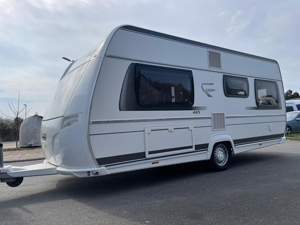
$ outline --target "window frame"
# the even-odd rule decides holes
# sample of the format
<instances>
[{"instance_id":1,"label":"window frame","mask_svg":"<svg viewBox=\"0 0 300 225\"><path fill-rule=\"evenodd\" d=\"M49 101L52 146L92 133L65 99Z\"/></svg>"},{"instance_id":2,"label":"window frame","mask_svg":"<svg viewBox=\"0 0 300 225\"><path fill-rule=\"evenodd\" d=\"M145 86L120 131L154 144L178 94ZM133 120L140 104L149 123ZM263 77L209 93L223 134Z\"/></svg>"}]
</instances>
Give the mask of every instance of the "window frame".
<instances>
[{"instance_id":1,"label":"window frame","mask_svg":"<svg viewBox=\"0 0 300 225\"><path fill-rule=\"evenodd\" d=\"M249 82L247 77L239 77L239 76L225 75L224 73L223 78L223 88L224 94L226 97L241 98L248 98L249 96L249 91L250 93L249 86ZM227 92L226 83L226 78L231 78L241 80L245 80L247 85L246 95L238 95L230 94Z\"/></svg>"},{"instance_id":2,"label":"window frame","mask_svg":"<svg viewBox=\"0 0 300 225\"><path fill-rule=\"evenodd\" d=\"M277 82L275 81L266 80L260 79L256 79L255 78L254 83L255 99L257 107L262 108L276 108L280 107L280 96ZM277 101L274 97L275 102L276 101L277 105L259 105L258 99L258 95L257 82L264 82L276 84L275 85L277 97Z\"/></svg>"},{"instance_id":3,"label":"window frame","mask_svg":"<svg viewBox=\"0 0 300 225\"><path fill-rule=\"evenodd\" d=\"M138 105L143 108L152 108L157 110L158 109L164 110L165 109L174 109L174 110L182 108L183 109L190 108L194 105L194 101L195 97L194 98L195 88L194 83L193 74L191 70L187 70L174 68L158 66L145 64L137 64L139 63L135 64L135 75L134 73L135 80L135 84L136 100ZM191 88L189 91L189 103L185 104L184 103L176 102L173 104L169 102L165 104L157 103L159 104L149 104L141 103L140 100L140 80L139 80L141 76L140 70L144 68L154 72L159 72L167 74L168 73L176 73L177 75L186 76L190 81Z\"/></svg>"}]
</instances>

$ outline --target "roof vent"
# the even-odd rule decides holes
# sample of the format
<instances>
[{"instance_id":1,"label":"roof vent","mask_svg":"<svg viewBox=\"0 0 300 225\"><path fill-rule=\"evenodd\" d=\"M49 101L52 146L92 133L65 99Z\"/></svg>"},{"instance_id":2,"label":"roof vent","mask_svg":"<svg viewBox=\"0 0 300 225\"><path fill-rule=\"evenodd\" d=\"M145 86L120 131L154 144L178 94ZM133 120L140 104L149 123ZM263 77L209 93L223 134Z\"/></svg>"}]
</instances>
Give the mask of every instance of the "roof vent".
<instances>
[{"instance_id":1,"label":"roof vent","mask_svg":"<svg viewBox=\"0 0 300 225\"><path fill-rule=\"evenodd\" d=\"M209 67L217 68L221 68L221 60L220 53L209 51L208 50L209 62Z\"/></svg>"}]
</instances>

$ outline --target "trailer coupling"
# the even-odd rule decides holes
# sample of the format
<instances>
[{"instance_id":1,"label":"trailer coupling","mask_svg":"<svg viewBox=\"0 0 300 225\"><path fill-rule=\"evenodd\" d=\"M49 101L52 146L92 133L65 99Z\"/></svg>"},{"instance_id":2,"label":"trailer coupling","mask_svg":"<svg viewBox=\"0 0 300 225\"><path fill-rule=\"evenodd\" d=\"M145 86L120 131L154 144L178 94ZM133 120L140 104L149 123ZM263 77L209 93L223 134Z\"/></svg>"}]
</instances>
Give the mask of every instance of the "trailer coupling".
<instances>
[{"instance_id":1,"label":"trailer coupling","mask_svg":"<svg viewBox=\"0 0 300 225\"><path fill-rule=\"evenodd\" d=\"M20 167L8 166L4 166L3 161L3 145L1 141L0 142L0 181L2 182L6 182L8 186L15 187L19 186L23 181L23 177L35 176L50 175L57 174L57 170L56 169L57 167L51 164L46 161L43 163Z\"/></svg>"},{"instance_id":2,"label":"trailer coupling","mask_svg":"<svg viewBox=\"0 0 300 225\"><path fill-rule=\"evenodd\" d=\"M45 161L44 163L36 164L27 166L19 167L11 166L7 166L0 168L0 181L2 182L6 182L8 186L15 187L19 186L22 182L24 177L36 176L51 175L57 174L57 167Z\"/></svg>"}]
</instances>

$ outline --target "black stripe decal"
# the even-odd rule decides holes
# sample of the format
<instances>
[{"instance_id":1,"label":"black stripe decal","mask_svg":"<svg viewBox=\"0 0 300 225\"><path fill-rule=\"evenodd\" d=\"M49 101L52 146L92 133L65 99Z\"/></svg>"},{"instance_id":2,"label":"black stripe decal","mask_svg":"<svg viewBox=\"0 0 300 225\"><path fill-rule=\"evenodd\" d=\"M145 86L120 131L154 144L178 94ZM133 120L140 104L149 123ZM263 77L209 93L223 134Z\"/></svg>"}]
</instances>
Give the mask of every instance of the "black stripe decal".
<instances>
[{"instance_id":1,"label":"black stripe decal","mask_svg":"<svg viewBox=\"0 0 300 225\"><path fill-rule=\"evenodd\" d=\"M95 159L99 165L113 164L128 161L141 160L146 159L146 157L145 152L141 152L137 153L122 155L108 157ZM168 149L158 150L150 152L148 153L151 154L155 154L165 152L181 150L192 148L192 146L188 146L184 147ZM200 152L203 151L207 151L208 145L209 144L198 144L200 145L195 145L195 150ZM175 155L179 155L184 154L186 153L182 153L178 154L172 154Z\"/></svg>"},{"instance_id":2,"label":"black stripe decal","mask_svg":"<svg viewBox=\"0 0 300 225\"><path fill-rule=\"evenodd\" d=\"M275 135L261 136L257 137L249 138L234 140L234 144L237 145L239 145L251 143L255 142L264 141L275 139L278 139L284 136L284 134L277 134Z\"/></svg>"},{"instance_id":3,"label":"black stripe decal","mask_svg":"<svg viewBox=\"0 0 300 225\"><path fill-rule=\"evenodd\" d=\"M206 144L201 144L195 145L195 150L208 149L208 143Z\"/></svg>"},{"instance_id":4,"label":"black stripe decal","mask_svg":"<svg viewBox=\"0 0 300 225\"><path fill-rule=\"evenodd\" d=\"M99 165L110 164L125 161L130 161L140 159L146 158L145 153L146 152L139 152L141 153L137 153L122 155L108 157L95 159Z\"/></svg>"},{"instance_id":5,"label":"black stripe decal","mask_svg":"<svg viewBox=\"0 0 300 225\"><path fill-rule=\"evenodd\" d=\"M184 146L182 147L172 148L159 150L149 151L149 154L155 154L168 152L175 151L190 149L192 149L192 146Z\"/></svg>"}]
</instances>

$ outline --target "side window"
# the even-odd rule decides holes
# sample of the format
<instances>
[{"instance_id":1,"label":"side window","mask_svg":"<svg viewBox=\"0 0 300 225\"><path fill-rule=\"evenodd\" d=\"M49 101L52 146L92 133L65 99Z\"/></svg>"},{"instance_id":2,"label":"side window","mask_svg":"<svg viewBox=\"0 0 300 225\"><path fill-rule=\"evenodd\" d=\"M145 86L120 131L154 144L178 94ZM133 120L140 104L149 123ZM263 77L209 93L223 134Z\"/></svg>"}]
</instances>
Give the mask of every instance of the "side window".
<instances>
[{"instance_id":1,"label":"side window","mask_svg":"<svg viewBox=\"0 0 300 225\"><path fill-rule=\"evenodd\" d=\"M277 83L272 81L257 80L256 78L255 82L255 86L256 98L257 106L260 107L268 106L269 107L277 107L279 102L279 96L278 92Z\"/></svg>"},{"instance_id":2,"label":"side window","mask_svg":"<svg viewBox=\"0 0 300 225\"><path fill-rule=\"evenodd\" d=\"M296 105L298 110L300 110L300 104L298 104Z\"/></svg>"},{"instance_id":3,"label":"side window","mask_svg":"<svg viewBox=\"0 0 300 225\"><path fill-rule=\"evenodd\" d=\"M246 78L232 76L224 75L223 78L223 84L224 94L228 97L232 97L247 98L249 95L249 90L248 79Z\"/></svg>"},{"instance_id":4,"label":"side window","mask_svg":"<svg viewBox=\"0 0 300 225\"><path fill-rule=\"evenodd\" d=\"M184 106L182 107L192 106L194 102L193 75L191 71L175 69L153 66L137 64L136 67L135 74L136 92L138 104L143 107L173 107L171 106L179 107Z\"/></svg>"},{"instance_id":5,"label":"side window","mask_svg":"<svg viewBox=\"0 0 300 225\"><path fill-rule=\"evenodd\" d=\"M120 95L119 107L120 111L166 110L190 110L194 103L194 88L192 71L188 70L176 69L158 66L154 66L132 63L129 66L124 79L122 89Z\"/></svg>"}]
</instances>

